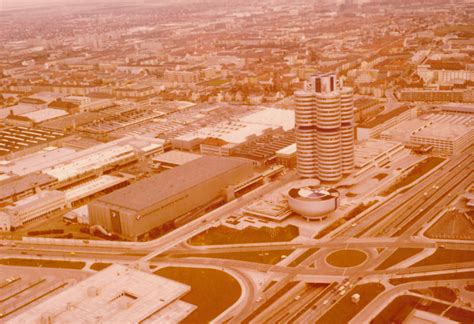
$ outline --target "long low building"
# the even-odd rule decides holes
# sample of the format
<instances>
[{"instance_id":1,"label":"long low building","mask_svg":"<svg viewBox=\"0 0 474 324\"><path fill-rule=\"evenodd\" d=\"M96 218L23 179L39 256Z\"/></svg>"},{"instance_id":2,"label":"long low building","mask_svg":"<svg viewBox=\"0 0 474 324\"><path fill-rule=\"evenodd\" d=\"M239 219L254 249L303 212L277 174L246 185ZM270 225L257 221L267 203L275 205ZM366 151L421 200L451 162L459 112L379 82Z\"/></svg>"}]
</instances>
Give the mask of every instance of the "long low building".
<instances>
[{"instance_id":1,"label":"long low building","mask_svg":"<svg viewBox=\"0 0 474 324\"><path fill-rule=\"evenodd\" d=\"M407 105L404 105L400 107L387 113L381 114L358 125L356 132L356 136L358 140L365 140L371 138L376 138L385 130L396 125L401 122L415 118L417 115L417 110Z\"/></svg>"},{"instance_id":2,"label":"long low building","mask_svg":"<svg viewBox=\"0 0 474 324\"><path fill-rule=\"evenodd\" d=\"M429 127L425 128L416 133L411 136L411 143L419 145L432 145L435 151L450 155L459 153L474 143L474 127L470 127L462 125L447 123L434 123Z\"/></svg>"},{"instance_id":3,"label":"long low building","mask_svg":"<svg viewBox=\"0 0 474 324\"><path fill-rule=\"evenodd\" d=\"M370 139L368 140L356 143L355 148L354 156L356 171L353 176L358 176L368 171L378 167L383 167L394 160L398 156L404 152L406 153L410 152L400 142L374 139Z\"/></svg>"},{"instance_id":4,"label":"long low building","mask_svg":"<svg viewBox=\"0 0 474 324\"><path fill-rule=\"evenodd\" d=\"M52 188L58 180L46 174L38 173L32 173L27 175L19 177L15 176L10 177L7 175L5 180L1 181L0 179L0 203L9 202L13 202L34 194L40 190L45 189Z\"/></svg>"},{"instance_id":5,"label":"long low building","mask_svg":"<svg viewBox=\"0 0 474 324\"><path fill-rule=\"evenodd\" d=\"M122 167L133 162L137 161L140 155L149 155L163 152L163 143L161 140L138 137L128 136L117 140L94 146L88 149L78 152L70 156L68 160L62 163L56 164L42 170L42 172L51 176L57 179L60 187L79 182L86 178L96 176L102 173L118 167Z\"/></svg>"},{"instance_id":6,"label":"long low building","mask_svg":"<svg viewBox=\"0 0 474 324\"><path fill-rule=\"evenodd\" d=\"M113 147L107 150L101 151L70 162L66 164L54 166L43 171L43 173L47 174L57 179L61 184L69 184L85 178L88 176L107 170L116 166L121 166L136 160L137 159L137 155L134 149L131 145L125 145L123 146Z\"/></svg>"},{"instance_id":7,"label":"long low building","mask_svg":"<svg viewBox=\"0 0 474 324\"><path fill-rule=\"evenodd\" d=\"M139 240L149 232L171 222L175 222L177 218L181 217L213 202L220 198L225 199L228 195L233 193L233 187L253 175L252 163L246 159L211 156L205 156L135 183L129 186L104 196L89 204L90 221L92 225L97 224L112 232L132 240Z\"/></svg>"},{"instance_id":8,"label":"long low building","mask_svg":"<svg viewBox=\"0 0 474 324\"><path fill-rule=\"evenodd\" d=\"M25 198L0 209L0 231L10 231L22 226L27 223L45 216L46 215L65 208L66 204L66 198L64 192L56 190L46 191L39 192L39 193Z\"/></svg>"},{"instance_id":9,"label":"long low building","mask_svg":"<svg viewBox=\"0 0 474 324\"><path fill-rule=\"evenodd\" d=\"M468 123L462 122L467 118L462 118L450 120L451 116L441 115L430 115L423 119L419 118L403 122L393 127L382 132L380 137L385 140L398 141L405 144L418 145L425 145L432 146L435 151L448 155L457 154L473 143L474 139L474 127Z\"/></svg>"},{"instance_id":10,"label":"long low building","mask_svg":"<svg viewBox=\"0 0 474 324\"><path fill-rule=\"evenodd\" d=\"M200 148L201 154L208 154L228 156L230 152L250 141L276 133L283 131L288 131L294 128L294 112L290 110L271 108L263 108L239 118L212 124L208 127L204 127L181 135L171 140L173 147L177 149L191 151Z\"/></svg>"},{"instance_id":11,"label":"long low building","mask_svg":"<svg viewBox=\"0 0 474 324\"><path fill-rule=\"evenodd\" d=\"M141 323L165 323L171 312L174 316L173 320L181 321L197 307L179 299L191 290L190 286L156 275L115 264L72 286L68 287L57 294L34 306L6 323L118 323L124 324Z\"/></svg>"},{"instance_id":12,"label":"long low building","mask_svg":"<svg viewBox=\"0 0 474 324\"><path fill-rule=\"evenodd\" d=\"M122 187L126 186L129 182L129 178L120 177L109 175L102 175L102 176L80 184L64 191L66 196L66 201L69 206L73 206L75 203L94 195L105 192Z\"/></svg>"}]
</instances>

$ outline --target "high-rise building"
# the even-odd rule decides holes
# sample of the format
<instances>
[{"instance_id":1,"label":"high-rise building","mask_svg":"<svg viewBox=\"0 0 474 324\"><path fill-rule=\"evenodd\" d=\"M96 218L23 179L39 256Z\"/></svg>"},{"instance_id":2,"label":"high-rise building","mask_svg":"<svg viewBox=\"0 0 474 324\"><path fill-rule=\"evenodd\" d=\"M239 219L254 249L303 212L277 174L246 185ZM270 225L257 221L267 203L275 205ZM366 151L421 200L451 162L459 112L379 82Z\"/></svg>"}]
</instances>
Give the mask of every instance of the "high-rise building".
<instances>
[{"instance_id":1,"label":"high-rise building","mask_svg":"<svg viewBox=\"0 0 474 324\"><path fill-rule=\"evenodd\" d=\"M318 178L322 181L330 182L339 181L343 176L351 173L354 165L354 135L353 92L352 88L342 86L338 81L335 73L328 73L312 76L305 84L305 89L295 92L296 109L295 114L295 123L297 142L297 171L300 176L306 178Z\"/></svg>"}]
</instances>

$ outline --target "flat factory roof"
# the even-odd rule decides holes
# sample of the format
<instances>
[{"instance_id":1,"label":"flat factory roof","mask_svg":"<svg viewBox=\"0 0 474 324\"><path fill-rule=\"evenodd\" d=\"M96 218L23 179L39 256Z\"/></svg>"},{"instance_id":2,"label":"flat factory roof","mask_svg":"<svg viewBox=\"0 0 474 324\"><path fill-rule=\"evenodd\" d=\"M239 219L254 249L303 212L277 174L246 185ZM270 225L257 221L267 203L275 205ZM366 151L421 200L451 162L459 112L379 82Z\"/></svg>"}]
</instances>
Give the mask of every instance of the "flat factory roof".
<instances>
[{"instance_id":1,"label":"flat factory roof","mask_svg":"<svg viewBox=\"0 0 474 324\"><path fill-rule=\"evenodd\" d=\"M474 114L445 112L443 113L434 113L422 116L421 118L422 118L435 122L455 124L460 124L468 126L474 126Z\"/></svg>"},{"instance_id":2,"label":"flat factory roof","mask_svg":"<svg viewBox=\"0 0 474 324\"><path fill-rule=\"evenodd\" d=\"M34 188L36 186L43 186L54 182L56 179L48 175L40 173L34 173L27 175L7 180L9 181L0 182L0 200L2 200L12 196Z\"/></svg>"},{"instance_id":3,"label":"flat factory roof","mask_svg":"<svg viewBox=\"0 0 474 324\"><path fill-rule=\"evenodd\" d=\"M373 119L369 120L360 124L358 127L363 128L372 128L389 120L394 117L399 115L404 112L411 109L409 106L402 106L385 114L382 114L378 115Z\"/></svg>"},{"instance_id":4,"label":"flat factory roof","mask_svg":"<svg viewBox=\"0 0 474 324\"><path fill-rule=\"evenodd\" d=\"M166 163L176 165L181 165L197 159L201 157L202 157L202 155L193 153L175 150L172 150L154 157L153 158L153 162Z\"/></svg>"},{"instance_id":5,"label":"flat factory roof","mask_svg":"<svg viewBox=\"0 0 474 324\"><path fill-rule=\"evenodd\" d=\"M30 104L19 103L19 104L13 106L0 109L0 119L3 119L7 117L12 113L16 115L18 115L26 113L35 111L41 109L39 106Z\"/></svg>"},{"instance_id":6,"label":"flat factory roof","mask_svg":"<svg viewBox=\"0 0 474 324\"><path fill-rule=\"evenodd\" d=\"M43 171L45 173L56 178L60 181L63 181L82 174L99 169L114 162L123 160L124 159L135 154L132 146L128 145L113 147L83 157L74 161L72 161L66 164L54 166Z\"/></svg>"},{"instance_id":7,"label":"flat factory roof","mask_svg":"<svg viewBox=\"0 0 474 324\"><path fill-rule=\"evenodd\" d=\"M281 126L285 131L287 131L294 128L295 122L295 118L294 111L290 110L273 108L266 108L240 118L240 121L252 124L260 124L269 126L273 128Z\"/></svg>"},{"instance_id":8,"label":"flat factory roof","mask_svg":"<svg viewBox=\"0 0 474 324\"><path fill-rule=\"evenodd\" d=\"M277 155L291 155L296 154L297 150L297 146L296 143L293 143L277 151L276 152Z\"/></svg>"},{"instance_id":9,"label":"flat factory roof","mask_svg":"<svg viewBox=\"0 0 474 324\"><path fill-rule=\"evenodd\" d=\"M166 199L219 175L246 164L252 163L247 160L239 158L231 158L215 156L203 156L203 157L135 183L122 189L113 192L96 200L97 202L101 202L137 211L143 210Z\"/></svg>"},{"instance_id":10,"label":"flat factory roof","mask_svg":"<svg viewBox=\"0 0 474 324\"><path fill-rule=\"evenodd\" d=\"M39 110L30 112L22 114L21 116L26 117L37 123L57 118L59 117L68 115L69 114L65 111L61 109L60 109L47 108Z\"/></svg>"},{"instance_id":11,"label":"flat factory roof","mask_svg":"<svg viewBox=\"0 0 474 324\"><path fill-rule=\"evenodd\" d=\"M467 134L473 130L473 127L468 127L464 125L448 123L439 123L435 122L427 127L422 129L414 134L412 136L419 137L430 138L434 139L447 140L452 140L457 139Z\"/></svg>"},{"instance_id":12,"label":"flat factory roof","mask_svg":"<svg viewBox=\"0 0 474 324\"><path fill-rule=\"evenodd\" d=\"M226 121L218 123L210 127L206 127L193 131L189 132L178 137L177 140L186 141L191 141L196 139L217 138L229 143L239 144L244 142L253 136L259 136L270 130L281 128L286 131L294 128L294 111L274 108L264 108L251 113L236 120Z\"/></svg>"},{"instance_id":13,"label":"flat factory roof","mask_svg":"<svg viewBox=\"0 0 474 324\"><path fill-rule=\"evenodd\" d=\"M75 285L64 290L41 303L34 306L27 311L12 319L9 323L38 323L42 320L54 319L54 322L63 323L138 323L148 318L157 312L165 311L168 306L190 291L190 287L186 285L160 276L129 268L115 264L99 272Z\"/></svg>"},{"instance_id":14,"label":"flat factory roof","mask_svg":"<svg viewBox=\"0 0 474 324\"><path fill-rule=\"evenodd\" d=\"M57 140L66 136L66 134L59 131L55 131L37 127L31 127L17 126L0 130L0 156L4 155L38 145L42 145L52 141Z\"/></svg>"},{"instance_id":15,"label":"flat factory roof","mask_svg":"<svg viewBox=\"0 0 474 324\"><path fill-rule=\"evenodd\" d=\"M410 135L416 133L420 129L428 126L432 122L416 118L409 120L403 121L392 127L386 130L382 131L381 135L387 135L392 136L392 140L402 140L409 141Z\"/></svg>"},{"instance_id":16,"label":"flat factory roof","mask_svg":"<svg viewBox=\"0 0 474 324\"><path fill-rule=\"evenodd\" d=\"M68 201L76 201L107 189L122 183L128 181L128 179L109 175L104 175L92 180L73 187L65 191L66 199Z\"/></svg>"}]
</instances>

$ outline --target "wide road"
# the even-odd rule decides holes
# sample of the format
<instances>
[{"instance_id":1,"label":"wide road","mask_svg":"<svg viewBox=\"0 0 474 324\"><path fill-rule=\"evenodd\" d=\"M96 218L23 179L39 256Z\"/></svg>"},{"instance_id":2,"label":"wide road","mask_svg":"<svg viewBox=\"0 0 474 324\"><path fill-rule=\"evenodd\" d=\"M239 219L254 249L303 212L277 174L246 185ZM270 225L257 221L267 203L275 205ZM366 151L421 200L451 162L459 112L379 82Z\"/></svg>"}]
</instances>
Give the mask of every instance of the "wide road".
<instances>
[{"instance_id":1,"label":"wide road","mask_svg":"<svg viewBox=\"0 0 474 324\"><path fill-rule=\"evenodd\" d=\"M259 305L255 302L256 295L268 300L286 283L299 278L317 278L328 283L348 279L350 284L356 284L361 277L374 278L381 276L391 276L417 274L423 275L436 271L452 271L474 267L474 262L430 266L404 269L374 270L375 266L386 258L391 250L402 247L423 248L436 248L436 242L428 240L416 240L412 237L424 223L443 209L452 198L447 194L459 192L465 184L472 180L473 147L466 152L447 161L444 166L395 198L389 199L360 219L355 227L349 225L336 232L336 236L300 243L262 244L223 246L194 247L181 244L189 238L252 201L294 179L290 177L271 183L200 218L152 242L134 243L130 248L118 247L95 247L84 245L75 247L55 245L17 243L17 246L0 246L2 257L98 262L133 263L145 261L157 265L175 264L199 267L205 265L233 269L245 276L245 270L259 271L270 274L279 274L282 280L263 293L252 292L245 301L244 307L238 307L230 322L240 322ZM258 252L282 249L311 248L320 248L318 252L312 255L295 267L264 264L226 259L206 258L206 254L213 253L244 252ZM363 266L348 269L336 268L318 263L315 268L309 267L323 253L329 254L333 251L352 248L365 250L381 248L386 249L381 254L374 256ZM332 306L317 303L314 310L312 305L304 317L313 321ZM309 305L310 296L289 303L289 307L296 312ZM445 243L446 249L474 250L474 245L461 243ZM184 258L171 258L185 252L192 256ZM421 198L428 189L431 194L425 199ZM331 292L329 298L338 296L338 292ZM400 235L394 235L401 229ZM395 225L396 231L390 229ZM248 277L247 284L252 279Z\"/></svg>"},{"instance_id":2,"label":"wide road","mask_svg":"<svg viewBox=\"0 0 474 324\"><path fill-rule=\"evenodd\" d=\"M415 202L425 198L424 193L431 189L435 185L439 186L439 190L444 190L441 185L449 183L450 179L457 175L464 173L466 168L471 167L473 160L472 152L474 151L472 146L468 151L447 161L438 171L433 172L405 191L391 197L382 203L376 208L366 214L360 219L355 220L348 222L331 236L339 238L344 237L348 238L357 237L373 236L372 228L376 228L381 224L392 217L397 218L398 213L402 213L410 208ZM357 226L353 227L351 225L357 222Z\"/></svg>"}]
</instances>

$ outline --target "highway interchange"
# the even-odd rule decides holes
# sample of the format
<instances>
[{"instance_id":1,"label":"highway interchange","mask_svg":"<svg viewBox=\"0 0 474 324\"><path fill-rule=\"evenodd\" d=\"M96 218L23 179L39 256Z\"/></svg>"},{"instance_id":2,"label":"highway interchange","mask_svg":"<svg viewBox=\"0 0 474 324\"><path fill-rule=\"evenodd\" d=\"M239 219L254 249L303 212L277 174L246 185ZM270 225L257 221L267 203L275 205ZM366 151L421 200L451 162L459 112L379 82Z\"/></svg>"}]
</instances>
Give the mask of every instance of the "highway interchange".
<instances>
[{"instance_id":1,"label":"highway interchange","mask_svg":"<svg viewBox=\"0 0 474 324\"><path fill-rule=\"evenodd\" d=\"M463 153L448 160L435 171L408 188L381 199L379 203L321 239L308 239L302 242L287 242L267 244L253 244L197 247L186 244L187 240L254 200L294 179L294 174L289 173L279 180L268 184L156 240L142 243L133 242L120 246L104 243L103 247L87 243L75 245L60 245L31 241L4 242L0 248L3 258L21 258L94 262L109 262L127 264L178 265L199 267L204 266L227 270L239 279L245 295L242 302L229 309L218 320L231 323L250 322L286 322L305 323L314 322L338 303L351 288L363 282L383 282L385 286L382 296L394 296L408 289L421 288L436 283L429 281L415 281L405 285L391 286L388 282L389 278L436 273L456 273L474 269L474 261L417 267L394 267L382 270L375 268L399 248L419 248L429 252L440 248L456 250L474 251L474 244L462 241L446 241L440 242L418 235L421 229L448 206L474 180L473 169L473 146ZM283 262L274 265L244 261L206 257L213 253L244 252L261 252L286 249L297 250L302 253L311 248L315 249L300 264L291 267ZM357 249L367 253L367 260L361 265L349 268L334 267L325 261L327 255L343 249ZM374 317L384 304L381 297L368 304L352 322L357 323L357 319ZM255 271L263 273L277 282L263 290L251 277ZM270 300L291 282L298 282L281 297L277 299L262 310L261 305ZM193 254L189 257L178 258L179 254Z\"/></svg>"}]
</instances>

